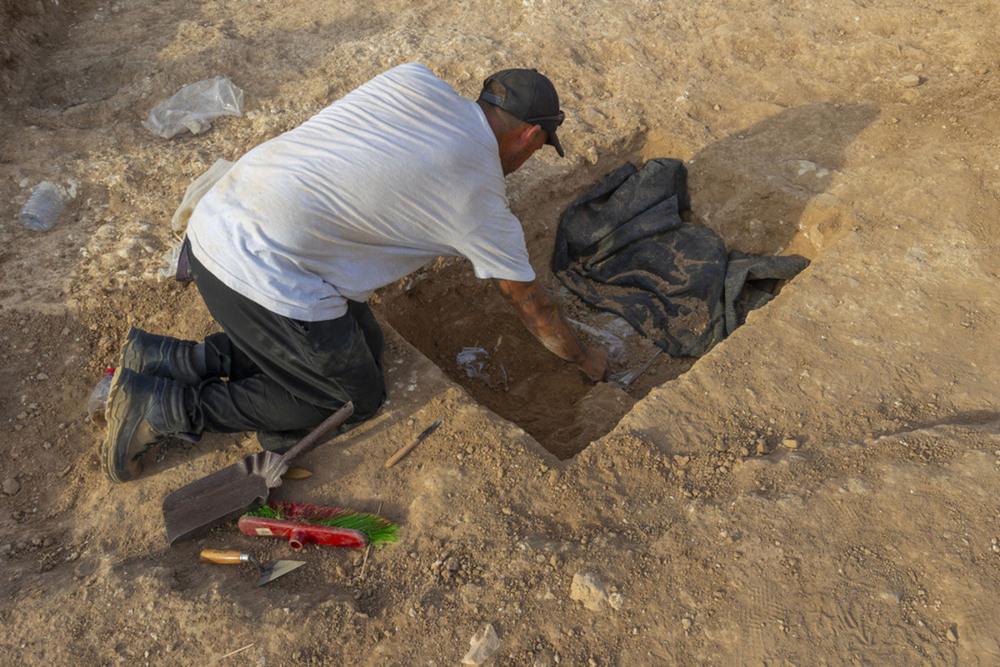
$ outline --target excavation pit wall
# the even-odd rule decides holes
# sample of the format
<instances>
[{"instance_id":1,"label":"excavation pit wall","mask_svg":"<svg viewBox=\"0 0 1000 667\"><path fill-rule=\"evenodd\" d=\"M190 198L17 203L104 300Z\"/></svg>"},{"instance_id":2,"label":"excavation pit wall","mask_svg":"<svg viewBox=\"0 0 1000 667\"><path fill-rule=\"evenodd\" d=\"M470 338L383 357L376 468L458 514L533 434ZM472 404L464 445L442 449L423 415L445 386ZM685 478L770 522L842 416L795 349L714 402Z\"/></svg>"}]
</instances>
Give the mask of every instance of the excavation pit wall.
<instances>
[{"instance_id":1,"label":"excavation pit wall","mask_svg":"<svg viewBox=\"0 0 1000 667\"><path fill-rule=\"evenodd\" d=\"M589 307L563 287L550 271L556 226L565 208L612 170L629 161L638 167L654 157L676 157L688 163L692 210L685 218L718 231L729 249L764 256L795 254L812 260L832 244L851 218L841 201L827 192L836 186L847 144L871 119L873 111L861 106L810 105L787 112L693 154L668 134L652 132L633 140L633 148L607 157L555 188L531 182L546 174L528 173L512 183L512 208L524 225L530 254L539 281L558 297L564 311L587 344L602 344L612 352L612 372L620 375L645 369L629 383L590 383L574 365L562 361L543 348L524 328L511 308L486 281L477 280L465 260L443 260L379 293L375 311L400 334L480 404L523 429L556 458L568 460L614 428L633 406L653 389L674 380L692 368L698 359L670 357L619 319ZM780 297L763 307L746 327L767 327L767 311L781 307ZM775 294L789 286L778 284Z\"/></svg>"}]
</instances>

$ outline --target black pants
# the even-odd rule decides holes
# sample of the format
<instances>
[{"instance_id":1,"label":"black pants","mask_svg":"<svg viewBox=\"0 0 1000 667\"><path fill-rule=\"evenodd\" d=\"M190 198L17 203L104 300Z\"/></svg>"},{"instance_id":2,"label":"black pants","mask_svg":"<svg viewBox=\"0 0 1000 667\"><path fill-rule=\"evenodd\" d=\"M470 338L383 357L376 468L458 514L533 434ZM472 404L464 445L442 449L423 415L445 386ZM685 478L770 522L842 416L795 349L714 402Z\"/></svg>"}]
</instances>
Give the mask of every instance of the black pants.
<instances>
[{"instance_id":1,"label":"black pants","mask_svg":"<svg viewBox=\"0 0 1000 667\"><path fill-rule=\"evenodd\" d=\"M297 436L315 426L348 401L354 401L355 411L348 423L362 422L375 414L386 396L380 360L383 346L383 333L366 303L348 302L348 313L337 319L315 322L303 322L277 315L230 289L209 272L189 250L191 274L210 313L225 332L212 335L205 339L206 364L210 377L197 386L187 402L193 432L289 432Z\"/></svg>"}]
</instances>

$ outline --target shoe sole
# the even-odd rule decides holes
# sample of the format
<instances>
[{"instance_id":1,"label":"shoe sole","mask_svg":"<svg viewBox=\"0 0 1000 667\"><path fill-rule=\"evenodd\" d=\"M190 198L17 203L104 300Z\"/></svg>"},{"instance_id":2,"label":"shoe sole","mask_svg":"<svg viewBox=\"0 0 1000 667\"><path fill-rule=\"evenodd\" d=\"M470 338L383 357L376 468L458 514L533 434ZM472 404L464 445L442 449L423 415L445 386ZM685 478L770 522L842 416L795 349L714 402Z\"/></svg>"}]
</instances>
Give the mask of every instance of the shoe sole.
<instances>
[{"instance_id":1,"label":"shoe sole","mask_svg":"<svg viewBox=\"0 0 1000 667\"><path fill-rule=\"evenodd\" d=\"M114 373L110 387L106 405L105 416L107 427L105 437L102 444L101 459L103 469L107 477L114 483L120 483L131 480L134 476L128 469L128 461L122 460L124 456L118 452L116 444L120 439L119 431L127 425L123 423L131 406L131 398L126 394L121 392L121 385L123 381L123 368L119 367Z\"/></svg>"}]
</instances>

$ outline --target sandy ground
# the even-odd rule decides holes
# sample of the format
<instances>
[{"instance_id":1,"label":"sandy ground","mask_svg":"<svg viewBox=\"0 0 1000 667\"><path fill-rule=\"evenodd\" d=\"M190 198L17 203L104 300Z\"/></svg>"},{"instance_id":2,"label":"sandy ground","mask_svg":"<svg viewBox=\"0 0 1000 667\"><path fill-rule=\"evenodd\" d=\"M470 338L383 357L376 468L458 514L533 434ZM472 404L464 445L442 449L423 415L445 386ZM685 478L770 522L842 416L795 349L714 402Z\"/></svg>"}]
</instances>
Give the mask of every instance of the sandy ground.
<instances>
[{"instance_id":1,"label":"sandy ground","mask_svg":"<svg viewBox=\"0 0 1000 667\"><path fill-rule=\"evenodd\" d=\"M459 664L475 635L491 625L500 645L489 659L503 665L769 664L1000 664L1000 351L997 344L1000 276L999 20L996 3L721 0L705 3L522 0L445 2L40 0L1 3L0 228L0 499L0 662L7 664ZM586 383L527 338L504 305L462 262L443 262L378 295L377 309L389 331L389 402L378 418L300 459L315 476L281 485L276 497L380 513L401 524L398 545L365 553L313 545L296 554L278 541L244 536L231 526L168 548L159 504L167 493L258 449L253 435L207 436L189 451L174 448L135 482L112 487L96 465L101 430L86 419L86 398L130 325L193 339L215 330L196 293L160 276L173 237L169 220L189 183L219 158L233 159L394 64L423 62L470 97L489 72L511 66L537 66L557 83L570 118L561 132L568 159L541 153L510 179L509 190L541 279L557 289L548 268L555 228L564 206L621 163L668 156L688 160L694 217L746 253L806 255L812 265L727 340L698 361L660 359L630 392ZM221 119L204 135L163 140L140 126L150 109L187 83L225 75L245 91L244 115ZM34 234L16 221L29 189L43 179L74 189L75 196L52 231ZM260 589L251 569L199 563L202 548L237 548L265 558L298 557L307 565ZM494 349L511 377L505 392L463 377L454 355L467 345ZM391 453L438 417L443 425L398 466L383 468ZM633 340L617 371L645 361L651 348ZM596 315L569 299L566 311L588 323Z\"/></svg>"}]
</instances>

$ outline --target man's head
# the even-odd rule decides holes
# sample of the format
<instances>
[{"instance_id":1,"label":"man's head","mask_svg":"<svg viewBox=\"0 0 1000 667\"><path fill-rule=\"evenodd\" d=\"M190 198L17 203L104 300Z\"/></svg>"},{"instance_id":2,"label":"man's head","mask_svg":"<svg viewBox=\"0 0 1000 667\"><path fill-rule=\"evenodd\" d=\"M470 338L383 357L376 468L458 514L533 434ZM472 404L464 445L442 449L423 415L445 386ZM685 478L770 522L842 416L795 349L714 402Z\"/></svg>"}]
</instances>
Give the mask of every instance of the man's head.
<instances>
[{"instance_id":1,"label":"man's head","mask_svg":"<svg viewBox=\"0 0 1000 667\"><path fill-rule=\"evenodd\" d=\"M505 173L509 173L517 168L540 146L547 143L554 146L560 156L565 155L555 131L564 119L556 90L548 78L533 69L508 69L495 73L486 79L478 101L488 111L487 115L500 143L501 153Z\"/></svg>"}]
</instances>

